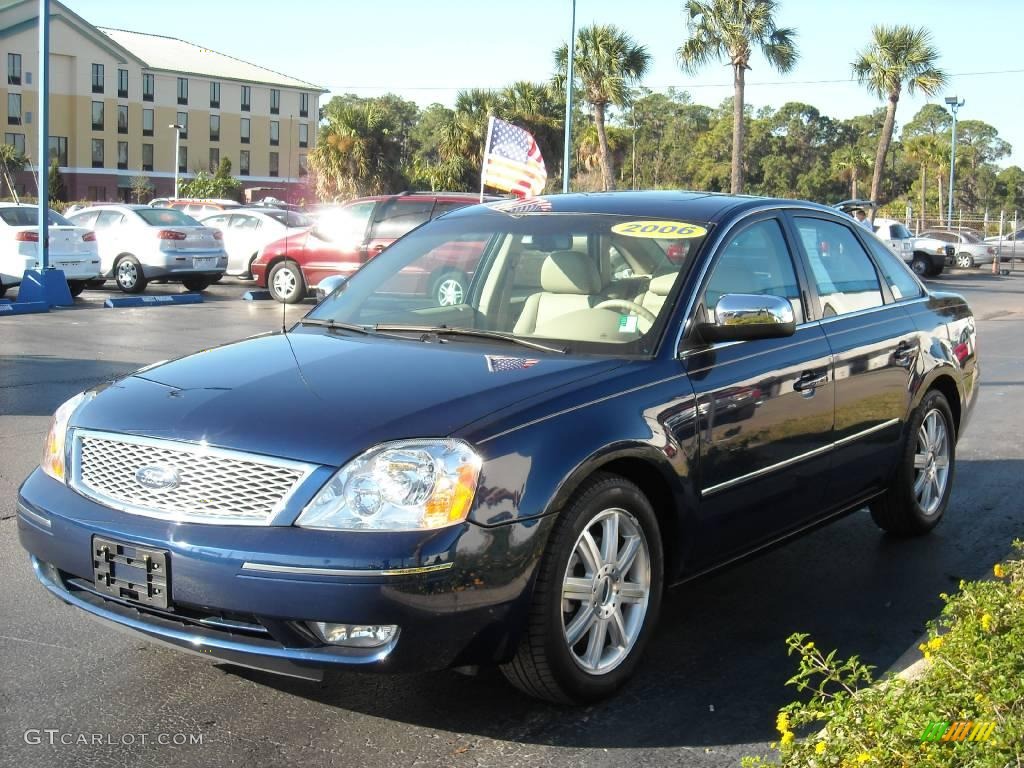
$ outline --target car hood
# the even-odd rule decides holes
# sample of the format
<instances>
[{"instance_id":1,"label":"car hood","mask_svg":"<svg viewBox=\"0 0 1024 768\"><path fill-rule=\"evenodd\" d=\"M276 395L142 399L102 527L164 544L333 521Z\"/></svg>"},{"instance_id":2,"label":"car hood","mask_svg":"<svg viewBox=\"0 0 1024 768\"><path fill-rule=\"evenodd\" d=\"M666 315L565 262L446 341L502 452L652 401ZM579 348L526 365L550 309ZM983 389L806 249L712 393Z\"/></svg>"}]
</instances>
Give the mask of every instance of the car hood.
<instances>
[{"instance_id":1,"label":"car hood","mask_svg":"<svg viewBox=\"0 0 1024 768\"><path fill-rule=\"evenodd\" d=\"M437 343L355 336L307 329L295 332L256 337L141 370L97 390L96 396L76 413L71 423L76 427L187 441L333 466L338 466L377 443L406 438L447 436L466 425L517 402L618 367L625 362L617 359L552 355L503 344L499 346L459 340Z\"/></svg>"}]
</instances>

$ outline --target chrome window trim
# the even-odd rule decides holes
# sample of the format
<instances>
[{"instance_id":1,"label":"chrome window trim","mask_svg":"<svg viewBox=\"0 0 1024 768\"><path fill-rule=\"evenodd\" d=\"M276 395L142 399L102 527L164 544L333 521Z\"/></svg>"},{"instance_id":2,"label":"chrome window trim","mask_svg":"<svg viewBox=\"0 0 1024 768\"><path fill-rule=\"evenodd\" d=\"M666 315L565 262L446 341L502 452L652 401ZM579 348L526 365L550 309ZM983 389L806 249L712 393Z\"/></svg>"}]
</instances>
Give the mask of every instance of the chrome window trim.
<instances>
[{"instance_id":1,"label":"chrome window trim","mask_svg":"<svg viewBox=\"0 0 1024 768\"><path fill-rule=\"evenodd\" d=\"M454 561L426 566L394 569L352 569L330 568L299 566L287 566L245 561L240 568L244 571L299 575L340 576L349 577L379 577L413 575L447 570L453 567Z\"/></svg>"},{"instance_id":2,"label":"chrome window trim","mask_svg":"<svg viewBox=\"0 0 1024 768\"><path fill-rule=\"evenodd\" d=\"M69 436L70 452L70 467L68 487L86 498L115 510L144 517L171 521L215 525L268 526L283 522L282 517L287 513L290 520L289 504L320 467L314 464L189 442L146 437L127 434L77 428L73 428ZM114 441L187 453L200 456L210 456L278 467L299 472L299 477L288 492L278 501L269 514L262 518L245 519L215 515L182 514L168 513L122 502L87 486L81 481L81 448L82 438Z\"/></svg>"},{"instance_id":3,"label":"chrome window trim","mask_svg":"<svg viewBox=\"0 0 1024 768\"><path fill-rule=\"evenodd\" d=\"M701 498L706 497L748 481L808 459L818 456L878 431L900 423L900 419L891 419L857 433L832 442L826 445L771 465L706 488L701 491Z\"/></svg>"}]
</instances>

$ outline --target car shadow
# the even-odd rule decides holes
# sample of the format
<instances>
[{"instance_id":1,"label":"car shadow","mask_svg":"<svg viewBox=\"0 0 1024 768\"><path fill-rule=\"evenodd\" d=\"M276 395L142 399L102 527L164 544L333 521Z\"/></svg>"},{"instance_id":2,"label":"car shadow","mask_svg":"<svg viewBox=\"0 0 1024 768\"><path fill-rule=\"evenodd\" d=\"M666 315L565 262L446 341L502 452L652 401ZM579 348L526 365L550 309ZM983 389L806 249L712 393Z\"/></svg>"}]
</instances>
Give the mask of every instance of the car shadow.
<instances>
[{"instance_id":1,"label":"car shadow","mask_svg":"<svg viewBox=\"0 0 1024 768\"><path fill-rule=\"evenodd\" d=\"M124 375L138 369L142 365L137 362L79 359L73 359L43 355L0 355L0 416L50 416L62 402L73 395L95 385Z\"/></svg>"},{"instance_id":2,"label":"car shadow","mask_svg":"<svg viewBox=\"0 0 1024 768\"><path fill-rule=\"evenodd\" d=\"M796 659L786 657L785 638L795 631L809 632L819 648L837 649L842 656L856 654L882 672L916 644L927 622L941 612L939 593L956 591L959 580L990 577L992 564L1009 555L1011 539L1019 535L1024 514L1011 503L1024 461L958 461L958 482L947 518L930 536L905 541L883 534L862 510L787 545L671 591L664 603L661 621L636 678L611 700L583 708L563 708L536 702L512 689L492 670L473 678L451 672L397 676L345 673L321 685L224 666L251 681L331 707L423 727L517 742L569 747L709 747L713 745L763 743L775 739L774 714L795 695L784 683L796 670Z\"/></svg>"}]
</instances>

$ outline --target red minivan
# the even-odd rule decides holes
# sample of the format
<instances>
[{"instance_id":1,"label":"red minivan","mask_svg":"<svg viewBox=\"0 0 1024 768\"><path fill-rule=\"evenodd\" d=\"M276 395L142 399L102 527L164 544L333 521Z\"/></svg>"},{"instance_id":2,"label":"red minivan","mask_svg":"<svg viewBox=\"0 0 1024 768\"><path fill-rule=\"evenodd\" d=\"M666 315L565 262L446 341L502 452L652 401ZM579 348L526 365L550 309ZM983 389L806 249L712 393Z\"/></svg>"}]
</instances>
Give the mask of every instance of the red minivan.
<instances>
[{"instance_id":1,"label":"red minivan","mask_svg":"<svg viewBox=\"0 0 1024 768\"><path fill-rule=\"evenodd\" d=\"M323 209L311 230L267 244L252 264L252 274L259 285L267 288L276 300L286 303L298 303L327 276L350 275L398 238L425 222L451 210L479 203L479 194L424 192L359 198L338 206ZM430 283L427 288L440 304L461 303L471 275L462 259L439 257L436 271L418 281ZM485 201L501 198L485 197Z\"/></svg>"}]
</instances>

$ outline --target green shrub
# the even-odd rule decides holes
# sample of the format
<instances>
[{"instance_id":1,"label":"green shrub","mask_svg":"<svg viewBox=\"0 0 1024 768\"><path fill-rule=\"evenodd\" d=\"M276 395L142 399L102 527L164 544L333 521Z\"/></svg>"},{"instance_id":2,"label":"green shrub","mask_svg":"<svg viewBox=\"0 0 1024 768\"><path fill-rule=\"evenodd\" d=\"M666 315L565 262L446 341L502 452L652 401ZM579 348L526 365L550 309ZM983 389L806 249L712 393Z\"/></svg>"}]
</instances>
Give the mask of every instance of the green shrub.
<instances>
[{"instance_id":1,"label":"green shrub","mask_svg":"<svg viewBox=\"0 0 1024 768\"><path fill-rule=\"evenodd\" d=\"M871 667L862 663L857 656L838 661L835 651L824 654L802 633L787 638L788 653L799 658L798 672L787 682L801 694L801 699L782 708L775 723L781 738L771 745L780 766L805 768L878 766L999 768L1024 765L1024 561L1018 559L994 566L993 580L960 583L960 591L952 596L942 595L945 605L939 617L929 624L927 641L919 646L926 660L919 674L890 677L875 685ZM933 740L923 739L929 725L969 721L973 727L991 722L995 727L984 741L941 739L946 727L933 725ZM746 757L742 764L746 768L776 764L771 758ZM1018 554L1024 553L1024 541L1013 542Z\"/></svg>"}]
</instances>

